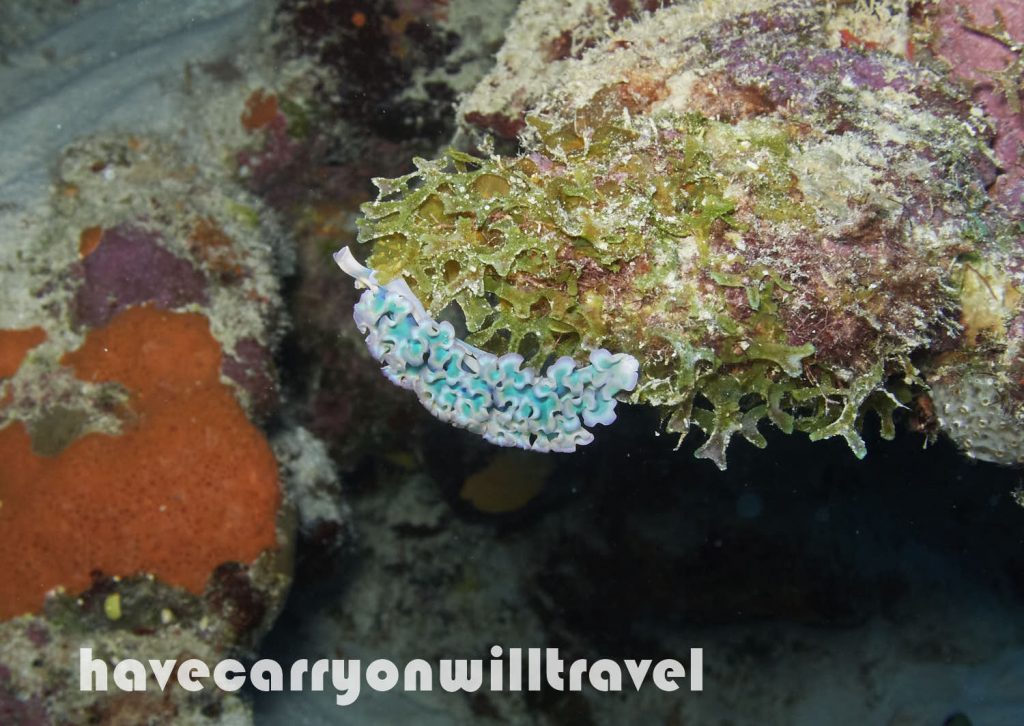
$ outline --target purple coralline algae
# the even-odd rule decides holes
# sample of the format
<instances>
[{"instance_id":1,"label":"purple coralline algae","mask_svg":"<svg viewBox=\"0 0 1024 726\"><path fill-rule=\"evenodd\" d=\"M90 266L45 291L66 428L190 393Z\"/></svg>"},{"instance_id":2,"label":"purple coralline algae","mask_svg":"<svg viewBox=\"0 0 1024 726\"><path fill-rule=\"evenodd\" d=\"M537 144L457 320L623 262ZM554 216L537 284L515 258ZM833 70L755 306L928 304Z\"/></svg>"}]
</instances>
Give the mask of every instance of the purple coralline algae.
<instances>
[{"instance_id":1,"label":"purple coralline algae","mask_svg":"<svg viewBox=\"0 0 1024 726\"><path fill-rule=\"evenodd\" d=\"M207 303L206 278L187 260L176 256L159 243L160 235L137 226L122 225L103 231L99 245L81 261L83 280L75 299L75 315L78 322L91 327L101 327L119 312L131 306L147 303L170 310L182 307L190 303L203 304Z\"/></svg>"}]
</instances>

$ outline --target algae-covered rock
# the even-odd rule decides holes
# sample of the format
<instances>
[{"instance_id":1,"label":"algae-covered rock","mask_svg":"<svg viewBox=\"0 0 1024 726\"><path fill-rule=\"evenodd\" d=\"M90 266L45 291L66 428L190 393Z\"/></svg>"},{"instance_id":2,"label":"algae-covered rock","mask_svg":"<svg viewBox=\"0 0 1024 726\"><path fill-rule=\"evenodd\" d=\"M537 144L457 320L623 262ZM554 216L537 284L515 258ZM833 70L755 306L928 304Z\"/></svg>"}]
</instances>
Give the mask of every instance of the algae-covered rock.
<instances>
[{"instance_id":1,"label":"algae-covered rock","mask_svg":"<svg viewBox=\"0 0 1024 726\"><path fill-rule=\"evenodd\" d=\"M759 424L766 419L786 432L805 431L814 440L842 435L858 458L865 455L861 420L872 410L881 417L883 436L893 434L892 412L921 396L953 361L964 371L995 369L1008 417L1020 416L1019 382L1007 373L1019 356L1012 320L1020 311L1023 217L988 195L1001 170L991 148L996 125L937 62L911 59L914 28L899 3L831 6L797 0L751 0L741 3L688 3L626 17L596 3L577 2L556 26L541 26L553 10L548 3L527 2L520 8L498 66L461 105L463 120L500 132L508 124L522 129L519 154L476 157L453 151L439 161L416 160L416 171L398 179L378 180L379 200L365 206L359 240L375 244L369 262L384 282L402 275L429 310L463 319L469 342L495 353L518 352L540 367L563 354L581 360L596 347L632 354L640 361L640 382L630 400L663 408L669 430L685 435L693 422L709 436L697 453L725 468L727 444L735 433L763 447ZM571 52L537 55L553 28L565 27ZM1007 292L990 294L995 279Z\"/></svg>"}]
</instances>

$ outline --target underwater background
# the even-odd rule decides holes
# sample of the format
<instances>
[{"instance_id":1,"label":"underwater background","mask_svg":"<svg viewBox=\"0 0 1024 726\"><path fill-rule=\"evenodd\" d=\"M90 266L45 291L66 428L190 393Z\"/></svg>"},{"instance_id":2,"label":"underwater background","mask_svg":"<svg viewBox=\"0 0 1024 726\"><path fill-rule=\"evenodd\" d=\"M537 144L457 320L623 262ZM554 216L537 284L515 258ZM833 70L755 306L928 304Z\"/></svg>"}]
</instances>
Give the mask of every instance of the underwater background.
<instances>
[{"instance_id":1,"label":"underwater background","mask_svg":"<svg viewBox=\"0 0 1024 726\"><path fill-rule=\"evenodd\" d=\"M0 724L623 724L849 724L1017 726L1024 723L1024 65L1024 7L1012 0L491 0L48 0L0 4ZM488 658L492 646L558 648L564 659L686 658L703 647L703 690L558 691L377 692L364 685L355 704L336 706L334 688L317 691L79 691L79 648L105 659L299 660Z\"/></svg>"}]
</instances>

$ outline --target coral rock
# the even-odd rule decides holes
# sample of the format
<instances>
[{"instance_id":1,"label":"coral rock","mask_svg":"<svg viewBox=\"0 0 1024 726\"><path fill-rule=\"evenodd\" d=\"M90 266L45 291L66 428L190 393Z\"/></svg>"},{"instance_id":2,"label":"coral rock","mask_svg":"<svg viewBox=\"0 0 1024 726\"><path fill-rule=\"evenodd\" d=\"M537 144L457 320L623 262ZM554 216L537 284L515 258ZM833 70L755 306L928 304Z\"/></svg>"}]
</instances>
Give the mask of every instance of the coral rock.
<instances>
[{"instance_id":1,"label":"coral rock","mask_svg":"<svg viewBox=\"0 0 1024 726\"><path fill-rule=\"evenodd\" d=\"M583 0L564 6L529 0L520 5L496 67L460 105L462 120L498 119L523 128L520 154L477 158L455 151L439 161L413 159L417 170L403 177L376 180L380 197L365 206L358 240L375 244L369 263L385 281L404 278L434 316L457 305L474 344L496 354L515 351L537 364L602 345L637 357L642 375L632 400L664 407L668 430L685 434L694 423L709 436L697 453L724 468L726 448L735 434L764 447L758 423L767 419L785 432L804 431L814 440L841 436L859 458L867 452L859 431L866 412L878 413L885 437L894 435L893 412L943 376L951 356L967 370L1008 369L1021 347L1010 321L1020 316L1024 266L1020 209L1004 205L990 191L1006 176L992 147L1001 128L942 68L910 59L911 18L901 3L828 4L801 0L683 3L650 11ZM984 270L984 290L974 283L970 270ZM1014 382L1000 396L1021 400Z\"/></svg>"}]
</instances>

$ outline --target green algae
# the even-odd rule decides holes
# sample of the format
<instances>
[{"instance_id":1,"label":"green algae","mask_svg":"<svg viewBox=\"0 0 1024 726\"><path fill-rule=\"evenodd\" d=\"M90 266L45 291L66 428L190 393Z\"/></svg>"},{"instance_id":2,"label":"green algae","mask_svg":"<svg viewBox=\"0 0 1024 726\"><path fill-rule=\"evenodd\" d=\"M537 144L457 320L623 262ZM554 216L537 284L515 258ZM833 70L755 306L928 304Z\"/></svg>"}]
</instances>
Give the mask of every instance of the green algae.
<instances>
[{"instance_id":1,"label":"green algae","mask_svg":"<svg viewBox=\"0 0 1024 726\"><path fill-rule=\"evenodd\" d=\"M433 314L458 310L469 342L497 354L515 351L537 368L564 354L582 362L588 350L599 347L630 353L641 362L641 381L630 400L662 407L667 430L686 436L693 423L709 437L696 454L725 469L727 447L735 434L762 448L766 442L758 426L766 419L786 433L803 430L814 440L841 436L859 458L866 453L860 431L865 412L875 410L882 419L884 435L892 435L892 412L901 405L886 387L893 373L910 366L900 347L870 350L870 365L852 366L794 334L794 311L809 286L805 275L761 249L797 229L806 235L818 233L818 210L801 192L793 159L800 150L799 131L780 120L759 118L725 123L694 114L602 119L592 125L556 126L530 118L536 141L523 156L482 158L451 150L439 160L414 159L416 171L395 179L375 179L379 199L364 205L358 240L375 243L368 263L384 282L401 275ZM834 305L861 311L875 290L867 282L836 292Z\"/></svg>"}]
</instances>

